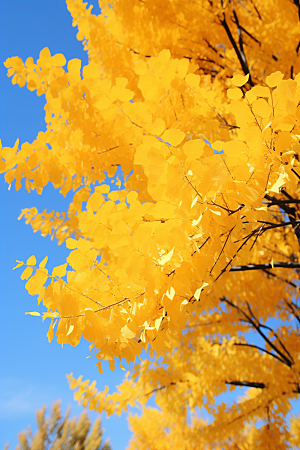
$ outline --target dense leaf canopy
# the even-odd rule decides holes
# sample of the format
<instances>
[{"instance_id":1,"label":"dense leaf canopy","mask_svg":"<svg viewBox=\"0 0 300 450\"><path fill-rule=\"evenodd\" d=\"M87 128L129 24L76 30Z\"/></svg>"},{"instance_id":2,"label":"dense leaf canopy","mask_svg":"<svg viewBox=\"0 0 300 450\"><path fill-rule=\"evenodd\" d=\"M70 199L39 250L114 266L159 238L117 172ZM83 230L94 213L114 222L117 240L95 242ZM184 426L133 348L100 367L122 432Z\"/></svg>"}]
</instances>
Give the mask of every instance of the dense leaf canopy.
<instances>
[{"instance_id":1,"label":"dense leaf canopy","mask_svg":"<svg viewBox=\"0 0 300 450\"><path fill-rule=\"evenodd\" d=\"M285 449L299 444L299 419L289 429L287 418L292 400L298 398L300 391L299 297L300 241L299 223L300 57L300 6L297 0L187 0L117 0L106 3L100 0L101 15L93 15L91 7L79 0L67 0L67 5L89 58L89 64L81 69L81 61L75 58L67 63L63 55L51 55L49 49L43 49L38 60L11 57L5 64L13 82L46 97L46 132L40 132L34 142L1 149L1 169L7 182L19 189L23 178L26 189L41 193L49 182L65 196L71 189L76 192L65 214L27 209L21 213L34 230L56 238L71 250L66 263L47 273L46 258L38 264L34 256L17 266L26 266L21 278L28 280L25 289L47 308L43 315L52 319L48 334L51 342L55 328L58 342L76 346L82 338L90 342L101 372L101 360L108 360L112 370L117 358L131 362L146 349L151 358L136 364L116 393L98 392L94 383L68 378L77 398L92 409L112 414L137 404L142 407L142 416L130 418L134 435L130 449L200 448ZM218 396L237 387L248 387L247 394L231 406L218 402ZM118 189L111 192L104 177L114 177L120 166L126 179L124 186L116 179ZM147 407L146 401L153 395L160 410ZM208 425L202 418L201 407L213 418Z\"/></svg>"}]
</instances>

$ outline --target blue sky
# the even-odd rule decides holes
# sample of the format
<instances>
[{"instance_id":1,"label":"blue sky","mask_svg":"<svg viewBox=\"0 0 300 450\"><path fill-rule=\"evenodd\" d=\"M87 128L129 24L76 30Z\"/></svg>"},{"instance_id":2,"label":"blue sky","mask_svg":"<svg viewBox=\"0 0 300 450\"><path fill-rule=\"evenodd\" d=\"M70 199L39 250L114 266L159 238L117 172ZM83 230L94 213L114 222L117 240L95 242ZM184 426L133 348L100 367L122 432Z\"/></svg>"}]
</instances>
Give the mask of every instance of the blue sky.
<instances>
[{"instance_id":1,"label":"blue sky","mask_svg":"<svg viewBox=\"0 0 300 450\"><path fill-rule=\"evenodd\" d=\"M3 448L6 441L10 442L10 449L14 449L17 443L17 433L30 425L35 429L35 411L45 405L49 408L54 400L61 398L63 413L70 403L73 415L78 415L82 409L73 399L73 393L69 389L65 375L73 371L75 378L82 374L84 379L96 379L98 388L102 389L107 384L112 392L116 384L121 382L124 372L117 368L114 374L103 364L104 374L100 376L94 366L96 361L92 358L86 359L89 354L88 343L83 342L76 349L69 346L61 347L53 341L49 344L46 336L47 324L35 317L25 316L25 312L37 310L37 302L35 298L28 295L20 278L21 271L12 271L16 260L25 260L34 253L39 261L47 255L49 259L49 269L64 262L67 255L65 245L57 246L56 242L33 233L31 227L26 225L24 220L17 220L22 208L35 206L40 210L46 208L50 210L65 211L70 201L70 197L64 198L49 185L45 189L42 196L32 193L28 194L24 188L17 192L13 188L9 191L2 174L0 180L1 219L0 224L0 251L1 257L0 276L1 294L0 339L1 362L0 383L1 394L0 407L0 448ZM79 58L87 65L87 54L83 51L81 43L76 40L76 28L72 27L71 17L63 0L0 0L0 93L1 97L0 112L0 135L3 146L13 146L18 137L21 143L34 140L38 132L45 129L44 114L44 97L40 97L24 88L13 86L2 63L10 56L19 56L24 59L30 56L37 60L41 48L49 47L51 54L63 53L67 59ZM120 417L102 418L106 437L110 437L114 450L123 450L130 436L125 415ZM97 416L89 413L93 419ZM97 5L96 1L88 2Z\"/></svg>"}]
</instances>

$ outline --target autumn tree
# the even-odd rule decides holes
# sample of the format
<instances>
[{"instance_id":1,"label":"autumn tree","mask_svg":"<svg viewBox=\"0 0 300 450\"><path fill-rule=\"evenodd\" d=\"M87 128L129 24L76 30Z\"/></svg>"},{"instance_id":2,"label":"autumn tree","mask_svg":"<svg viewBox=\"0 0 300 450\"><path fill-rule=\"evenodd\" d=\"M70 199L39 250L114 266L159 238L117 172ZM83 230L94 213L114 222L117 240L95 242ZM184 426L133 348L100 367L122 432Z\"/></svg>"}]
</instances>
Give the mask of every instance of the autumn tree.
<instances>
[{"instance_id":1,"label":"autumn tree","mask_svg":"<svg viewBox=\"0 0 300 450\"><path fill-rule=\"evenodd\" d=\"M69 418L70 414L70 409L69 407L64 417L62 417L60 405L60 400L52 404L50 417L45 417L46 406L36 412L37 432L33 434L30 426L25 430L18 434L18 444L15 450L59 450L63 449L68 450L112 450L108 440L103 444L103 431L101 428L101 420L99 417L94 423L92 429L90 419L85 411L77 418ZM8 443L5 448L8 450Z\"/></svg>"},{"instance_id":2,"label":"autumn tree","mask_svg":"<svg viewBox=\"0 0 300 450\"><path fill-rule=\"evenodd\" d=\"M129 418L133 433L130 449L200 448L287 449L300 443L288 419L292 401L300 396L299 290L300 198L299 186L300 92L300 7L298 1L276 0L126 0L98 1L102 11L97 17L83 0L67 0L67 5L90 62L81 69L81 60L66 61L62 54L51 55L48 48L43 49L38 60L11 57L5 63L13 83L45 96L46 132L40 132L34 142L1 149L1 169L7 183L40 193L49 182L64 196L73 189L73 200L64 214L33 209L23 209L21 217L44 236L50 235L71 250L66 262L47 273L47 258L37 264L35 256L16 265L25 269L20 277L27 280L26 289L44 305L43 317L51 319L48 336L50 342L55 331L57 342L76 346L82 338L89 342L101 373L101 360L107 360L112 370L116 361L136 362L115 393L99 392L93 383L68 376L76 399L93 410L116 414L138 404L143 414ZM219 395L245 387L247 391L231 405L219 402ZM114 177L120 166L126 182L111 193L105 176ZM146 405L149 398L155 398L158 410ZM144 349L148 356L136 363Z\"/></svg>"}]
</instances>

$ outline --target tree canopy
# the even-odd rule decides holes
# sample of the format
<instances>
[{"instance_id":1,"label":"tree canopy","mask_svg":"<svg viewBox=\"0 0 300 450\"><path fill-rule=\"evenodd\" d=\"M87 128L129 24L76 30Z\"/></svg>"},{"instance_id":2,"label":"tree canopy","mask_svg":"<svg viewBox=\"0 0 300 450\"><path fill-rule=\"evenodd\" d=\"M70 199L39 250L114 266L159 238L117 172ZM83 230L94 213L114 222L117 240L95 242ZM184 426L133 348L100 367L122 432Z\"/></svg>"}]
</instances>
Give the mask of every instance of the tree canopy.
<instances>
[{"instance_id":1,"label":"tree canopy","mask_svg":"<svg viewBox=\"0 0 300 450\"><path fill-rule=\"evenodd\" d=\"M49 417L45 417L46 407L42 408L36 412L37 432L33 434L30 426L25 430L18 434L19 443L15 450L108 450L112 450L108 440L104 444L102 439L103 433L101 426L101 422L100 418L96 419L91 430L91 422L85 410L76 420L76 417L70 419L70 407L63 418L61 413L60 402L59 400L53 403ZM8 450L8 443L5 448Z\"/></svg>"},{"instance_id":2,"label":"tree canopy","mask_svg":"<svg viewBox=\"0 0 300 450\"><path fill-rule=\"evenodd\" d=\"M42 49L38 61L13 57L4 62L13 83L45 96L46 132L40 132L34 142L1 149L0 169L7 183L40 193L49 182L65 196L72 189L75 196L64 214L25 208L20 216L43 236L50 235L71 250L66 262L47 273L47 257L39 263L33 255L26 262L18 261L28 292L44 305L44 312L30 312L51 319L48 336L50 343L55 332L57 342L76 346L82 338L88 341L96 358L98 370L102 372L101 361L106 360L113 371L116 360L136 363L115 393L99 392L93 383L68 376L76 398L93 410L118 413L138 404L143 414L129 418L133 432L130 449L200 448L285 449L299 445L299 418L289 426L291 404L300 394L299 213L300 143L300 6L297 0L187 0L126 0L98 1L102 13L96 16L83 0L67 0L67 6L90 61L83 69L78 58L67 62L62 54L51 55L49 48ZM231 405L219 402L219 396L238 387L248 388L245 394ZM117 189L110 192L105 176L114 177ZM150 408L146 403L153 396L159 409ZM212 417L208 424L202 417L203 409ZM149 358L136 362L145 349ZM123 171L125 183L118 176L118 167Z\"/></svg>"}]
</instances>

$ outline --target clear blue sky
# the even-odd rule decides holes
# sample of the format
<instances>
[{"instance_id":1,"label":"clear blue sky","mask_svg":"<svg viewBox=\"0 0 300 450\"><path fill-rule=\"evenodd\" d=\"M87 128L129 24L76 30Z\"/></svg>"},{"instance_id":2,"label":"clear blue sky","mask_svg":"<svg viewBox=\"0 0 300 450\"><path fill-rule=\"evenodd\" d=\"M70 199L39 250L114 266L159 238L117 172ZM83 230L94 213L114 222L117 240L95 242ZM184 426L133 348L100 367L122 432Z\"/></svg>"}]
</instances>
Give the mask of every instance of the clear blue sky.
<instances>
[{"instance_id":1,"label":"clear blue sky","mask_svg":"<svg viewBox=\"0 0 300 450\"><path fill-rule=\"evenodd\" d=\"M17 433L30 425L35 428L35 411L44 405L48 407L57 399L62 398L62 408L64 412L70 403L73 415L78 415L82 409L73 399L73 393L69 389L65 375L71 372L77 377L82 374L84 379L96 379L98 387L102 389L107 384L112 392L116 384L121 382L124 372L119 369L113 374L107 366L103 375L98 374L94 366L96 362L94 358L85 359L89 353L88 344L84 342L74 349L69 346L60 347L54 340L49 344L46 335L48 326L37 317L25 316L25 312L37 310L36 298L29 296L20 277L21 271L12 271L16 259L25 260L34 253L39 261L47 255L49 259L49 269L65 261L67 254L65 245L57 246L56 242L33 233L31 227L26 225L24 220L17 220L22 208L35 206L40 210L46 208L50 210L65 211L71 198L65 199L48 184L41 197L33 193L28 194L24 188L17 192L12 187L9 192L1 174L0 179L1 218L0 223L0 271L1 297L0 330L1 367L0 378L1 397L0 406L0 449L9 440L11 450L15 448L17 441ZM0 92L1 98L0 109L0 135L3 146L13 146L16 139L20 137L20 144L26 141L32 142L39 131L45 129L44 114L44 97L40 97L24 88L13 86L2 63L10 56L19 56L24 59L30 56L37 60L41 48L49 47L51 54L63 53L67 59L79 58L87 65L87 54L83 51L81 43L76 40L76 28L72 28L71 17L63 0L0 0ZM120 417L102 418L106 436L110 437L114 450L124 450L130 436L125 415ZM99 11L96 0L88 2L96 5L94 10ZM94 420L95 415L90 414Z\"/></svg>"}]
</instances>

